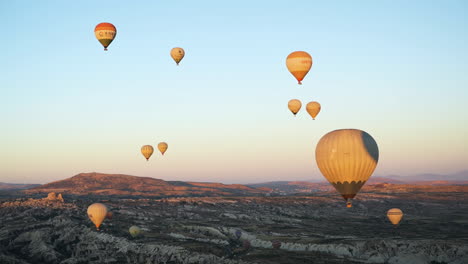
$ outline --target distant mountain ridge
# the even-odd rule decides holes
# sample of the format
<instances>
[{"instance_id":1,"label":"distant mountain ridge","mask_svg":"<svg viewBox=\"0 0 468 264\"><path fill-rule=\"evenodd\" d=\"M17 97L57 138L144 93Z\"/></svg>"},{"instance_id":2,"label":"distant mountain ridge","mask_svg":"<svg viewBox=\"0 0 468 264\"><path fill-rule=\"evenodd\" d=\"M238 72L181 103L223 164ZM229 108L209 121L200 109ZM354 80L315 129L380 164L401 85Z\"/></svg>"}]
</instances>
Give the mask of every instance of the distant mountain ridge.
<instances>
[{"instance_id":1,"label":"distant mountain ridge","mask_svg":"<svg viewBox=\"0 0 468 264\"><path fill-rule=\"evenodd\" d=\"M398 185L417 186L438 186L461 185L468 185L468 169L460 172L445 175L439 174L420 174L409 176L390 175L385 177L377 176L371 176L364 188L368 188L373 189L369 186L390 186L393 188L398 188ZM271 188L273 192L286 194L314 192L334 190L334 188L324 179L321 181L314 180L308 181L279 181L250 184L247 186L258 188L264 187Z\"/></svg>"},{"instance_id":2,"label":"distant mountain ridge","mask_svg":"<svg viewBox=\"0 0 468 264\"><path fill-rule=\"evenodd\" d=\"M448 174L440 174L428 173L418 174L409 176L391 175L385 177L387 178L403 181L408 183L409 182L417 182L440 181L468 181L468 170L465 170L457 172Z\"/></svg>"},{"instance_id":3,"label":"distant mountain ridge","mask_svg":"<svg viewBox=\"0 0 468 264\"><path fill-rule=\"evenodd\" d=\"M18 184L6 183L0 182L0 190L18 190L29 189L35 187L40 186L40 184Z\"/></svg>"},{"instance_id":4,"label":"distant mountain ridge","mask_svg":"<svg viewBox=\"0 0 468 264\"><path fill-rule=\"evenodd\" d=\"M188 196L193 195L197 196L204 195L208 196L253 195L263 194L272 192L287 193L302 193L334 190L332 186L325 180L295 181L277 181L242 185L238 184L206 183L200 182L166 181L149 177L140 177L121 174L107 174L94 172L92 173L81 173L70 178L42 185L34 184L20 184L0 183L0 190L23 190L24 193L43 193L52 192L82 195L92 194L113 195L163 196ZM372 176L365 186L384 184L399 185L429 185L436 186L459 185L468 185L468 170L458 172L445 175L428 173L409 176L389 175L384 177L378 176Z\"/></svg>"},{"instance_id":5,"label":"distant mountain ridge","mask_svg":"<svg viewBox=\"0 0 468 264\"><path fill-rule=\"evenodd\" d=\"M144 196L221 196L232 195L236 196L247 195L257 195L271 192L266 188L255 188L237 184L228 185L219 183L183 182L175 181L166 181L149 177L142 177L119 174L108 174L92 172L93 173L81 173L70 178L46 184L23 191L25 193L29 194L55 192L59 193L81 195L111 195Z\"/></svg>"}]
</instances>

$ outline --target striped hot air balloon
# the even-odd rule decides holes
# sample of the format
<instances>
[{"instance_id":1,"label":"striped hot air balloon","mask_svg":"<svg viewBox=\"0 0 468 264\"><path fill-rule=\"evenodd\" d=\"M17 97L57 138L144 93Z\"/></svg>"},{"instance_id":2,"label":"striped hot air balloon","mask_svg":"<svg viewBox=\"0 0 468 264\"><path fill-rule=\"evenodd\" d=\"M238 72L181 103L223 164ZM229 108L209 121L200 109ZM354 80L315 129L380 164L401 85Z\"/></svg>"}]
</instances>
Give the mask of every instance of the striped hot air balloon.
<instances>
[{"instance_id":1,"label":"striped hot air balloon","mask_svg":"<svg viewBox=\"0 0 468 264\"><path fill-rule=\"evenodd\" d=\"M295 51L288 55L287 59L286 60L286 65L288 69L291 73L297 80L299 84L303 84L301 82L307 74L311 68L313 63L311 55L306 52L302 51Z\"/></svg>"},{"instance_id":2,"label":"striped hot air balloon","mask_svg":"<svg viewBox=\"0 0 468 264\"><path fill-rule=\"evenodd\" d=\"M403 212L399 209L397 208L393 208L387 211L387 216L390 222L394 225L398 225L401 220L403 216Z\"/></svg>"},{"instance_id":3,"label":"striped hot air balloon","mask_svg":"<svg viewBox=\"0 0 468 264\"><path fill-rule=\"evenodd\" d=\"M298 113L302 106L302 104L300 100L296 99L293 99L288 102L288 107L290 111L294 114L295 117L297 113Z\"/></svg>"},{"instance_id":4,"label":"striped hot air balloon","mask_svg":"<svg viewBox=\"0 0 468 264\"><path fill-rule=\"evenodd\" d=\"M317 116L321 109L321 105L317 102L314 101L310 102L306 105L306 110L313 119L314 121L316 116Z\"/></svg>"},{"instance_id":5,"label":"striped hot air balloon","mask_svg":"<svg viewBox=\"0 0 468 264\"><path fill-rule=\"evenodd\" d=\"M335 188L343 197L347 202L347 206L351 208L351 201L370 177L376 168L379 156L379 151L376 141L366 132L356 129L340 129L328 133L321 138L316 147L315 157L318 167L323 175Z\"/></svg>"},{"instance_id":6,"label":"striped hot air balloon","mask_svg":"<svg viewBox=\"0 0 468 264\"><path fill-rule=\"evenodd\" d=\"M104 46L104 50L107 51L107 48L111 43L114 39L117 31L114 25L110 23L99 23L95 28L94 32L96 37L100 43Z\"/></svg>"}]
</instances>

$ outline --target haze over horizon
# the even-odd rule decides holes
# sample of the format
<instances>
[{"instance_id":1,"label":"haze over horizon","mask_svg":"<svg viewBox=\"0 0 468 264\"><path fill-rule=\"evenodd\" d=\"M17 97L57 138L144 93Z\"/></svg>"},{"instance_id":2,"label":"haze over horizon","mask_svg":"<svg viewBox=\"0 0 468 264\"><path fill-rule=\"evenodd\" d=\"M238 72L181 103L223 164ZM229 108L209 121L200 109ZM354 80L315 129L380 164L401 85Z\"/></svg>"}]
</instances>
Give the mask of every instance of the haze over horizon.
<instances>
[{"instance_id":1,"label":"haze over horizon","mask_svg":"<svg viewBox=\"0 0 468 264\"><path fill-rule=\"evenodd\" d=\"M325 133L339 128L359 128L371 134L379 146L380 156L374 176L419 174L424 173L448 174L466 170L468 151L468 74L468 53L466 47L468 36L467 2L405 1L380 2L364 1L359 5L347 2L298 1L294 4L263 1L252 2L243 0L230 3L181 1L164 3L144 1L137 4L120 1L111 4L91 1L71 2L0 2L0 25L4 38L0 43L2 102L0 106L0 122L5 126L0 131L0 182L17 183L46 183L67 178L82 172L99 172L146 176L167 180L199 181L229 183L250 183L271 181L323 179L315 162L315 145ZM313 56L313 66L300 87L285 67L285 57L294 50L305 50ZM99 22L112 22L117 28L117 37L105 53L92 32ZM295 97L305 103L314 100L321 102L322 111L314 122L302 108L295 119L287 108L287 102ZM148 162L140 155L140 146L147 144L155 145L161 141L169 142L169 148L164 157L155 152ZM183 47L187 55L177 67L168 54L172 47Z\"/></svg>"},{"instance_id":2,"label":"haze over horizon","mask_svg":"<svg viewBox=\"0 0 468 264\"><path fill-rule=\"evenodd\" d=\"M468 181L468 169L460 171L444 175L445 174L440 174L422 173L410 175L397 175L393 174L389 175L373 175L369 180L371 181L377 179L391 179L399 181L408 181L408 183L415 181L438 181L442 180L451 181ZM302 181L307 182L328 182L325 178L320 175L307 179L296 179L292 178L275 180L259 181L208 181L188 179L180 179L176 181L190 182L209 182L227 184L240 184L245 185L262 183L287 181L288 182L298 182ZM134 175L122 173L118 173L92 172L83 172L61 178L48 181L40 182L0 182L0 183L15 184L46 184L54 182L68 179L72 177L84 174L89 174L93 173L105 175L124 175L140 177L148 177L156 179L161 179L167 181L175 181L171 179L164 179L159 177L148 175ZM450 178L443 178L448 175Z\"/></svg>"}]
</instances>

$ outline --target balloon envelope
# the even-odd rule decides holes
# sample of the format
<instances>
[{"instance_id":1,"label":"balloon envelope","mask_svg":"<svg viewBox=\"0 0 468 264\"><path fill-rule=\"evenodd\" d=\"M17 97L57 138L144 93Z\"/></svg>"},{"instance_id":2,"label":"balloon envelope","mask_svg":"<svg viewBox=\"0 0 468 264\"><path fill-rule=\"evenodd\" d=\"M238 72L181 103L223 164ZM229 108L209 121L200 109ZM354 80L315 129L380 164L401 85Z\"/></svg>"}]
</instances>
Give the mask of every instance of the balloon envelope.
<instances>
[{"instance_id":1,"label":"balloon envelope","mask_svg":"<svg viewBox=\"0 0 468 264\"><path fill-rule=\"evenodd\" d=\"M96 37L100 43L104 46L104 50L107 50L107 48L111 43L114 39L117 31L114 25L110 23L99 23L95 28L94 32Z\"/></svg>"},{"instance_id":2,"label":"balloon envelope","mask_svg":"<svg viewBox=\"0 0 468 264\"><path fill-rule=\"evenodd\" d=\"M346 200L354 198L361 188L373 173L377 165L379 154L377 143L369 134L361 130L355 129L340 129L328 133L321 138L316 147L316 161L319 168L324 177L328 180L343 197ZM349 207L352 205L349 203Z\"/></svg>"},{"instance_id":3,"label":"balloon envelope","mask_svg":"<svg viewBox=\"0 0 468 264\"><path fill-rule=\"evenodd\" d=\"M251 245L250 241L248 240L243 240L242 243L243 248L247 250L250 249Z\"/></svg>"},{"instance_id":4,"label":"balloon envelope","mask_svg":"<svg viewBox=\"0 0 468 264\"><path fill-rule=\"evenodd\" d=\"M393 208L387 211L387 216L390 221L393 225L398 225L401 220L403 216L403 212L399 209L397 208Z\"/></svg>"},{"instance_id":5,"label":"balloon envelope","mask_svg":"<svg viewBox=\"0 0 468 264\"><path fill-rule=\"evenodd\" d=\"M141 233L141 229L139 227L135 226L131 226L129 229L129 232L132 237L136 237Z\"/></svg>"},{"instance_id":6,"label":"balloon envelope","mask_svg":"<svg viewBox=\"0 0 468 264\"><path fill-rule=\"evenodd\" d=\"M87 212L89 218L95 225L97 230L99 230L99 228L102 223L106 217L108 212L107 208L104 204L100 203L94 203L88 207Z\"/></svg>"},{"instance_id":7,"label":"balloon envelope","mask_svg":"<svg viewBox=\"0 0 468 264\"><path fill-rule=\"evenodd\" d=\"M111 220L113 216L113 213L110 211L108 211L106 217L106 218Z\"/></svg>"},{"instance_id":8,"label":"balloon envelope","mask_svg":"<svg viewBox=\"0 0 468 264\"><path fill-rule=\"evenodd\" d=\"M165 155L163 154L167 151L168 147L168 144L165 142L161 142L158 144L158 148L162 155Z\"/></svg>"},{"instance_id":9,"label":"balloon envelope","mask_svg":"<svg viewBox=\"0 0 468 264\"><path fill-rule=\"evenodd\" d=\"M150 160L149 159L153 153L154 151L153 147L150 145L145 145L141 147L141 152L146 159L146 160Z\"/></svg>"},{"instance_id":10,"label":"balloon envelope","mask_svg":"<svg viewBox=\"0 0 468 264\"><path fill-rule=\"evenodd\" d=\"M313 63L311 55L309 53L302 51L295 51L288 55L288 56L286 60L286 65L291 74L296 78L299 84L303 84L301 82L307 74L311 68Z\"/></svg>"},{"instance_id":11,"label":"balloon envelope","mask_svg":"<svg viewBox=\"0 0 468 264\"><path fill-rule=\"evenodd\" d=\"M293 99L288 102L288 107L291 112L295 115L297 114L302 106L302 104L300 100L296 99Z\"/></svg>"},{"instance_id":12,"label":"balloon envelope","mask_svg":"<svg viewBox=\"0 0 468 264\"><path fill-rule=\"evenodd\" d=\"M321 105L317 102L314 101L310 102L306 105L306 110L313 119L314 121L316 116L317 116L321 109Z\"/></svg>"},{"instance_id":13,"label":"balloon envelope","mask_svg":"<svg viewBox=\"0 0 468 264\"><path fill-rule=\"evenodd\" d=\"M173 48L170 53L171 56L176 63L178 65L185 55L185 50L179 47L175 47L177 48Z\"/></svg>"},{"instance_id":14,"label":"balloon envelope","mask_svg":"<svg viewBox=\"0 0 468 264\"><path fill-rule=\"evenodd\" d=\"M272 247L275 249L279 249L281 246L281 241L277 240L273 240L275 241L272 241Z\"/></svg>"}]
</instances>

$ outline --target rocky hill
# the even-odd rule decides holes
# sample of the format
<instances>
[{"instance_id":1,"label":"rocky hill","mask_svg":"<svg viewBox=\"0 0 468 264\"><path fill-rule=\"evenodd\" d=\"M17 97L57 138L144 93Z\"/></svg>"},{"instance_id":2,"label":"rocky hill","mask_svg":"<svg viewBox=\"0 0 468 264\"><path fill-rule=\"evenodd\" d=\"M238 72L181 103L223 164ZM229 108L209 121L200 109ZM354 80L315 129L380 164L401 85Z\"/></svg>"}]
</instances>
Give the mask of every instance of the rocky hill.
<instances>
[{"instance_id":1,"label":"rocky hill","mask_svg":"<svg viewBox=\"0 0 468 264\"><path fill-rule=\"evenodd\" d=\"M255 188L237 184L228 185L217 183L174 182L166 181L149 177L141 177L118 174L106 174L92 172L94 173L82 173L67 179L50 183L23 191L25 194L47 193L54 192L59 193L79 195L100 195L123 196L151 196L155 197L160 196L219 196L242 195L257 195L267 193L271 190L264 188Z\"/></svg>"}]
</instances>

